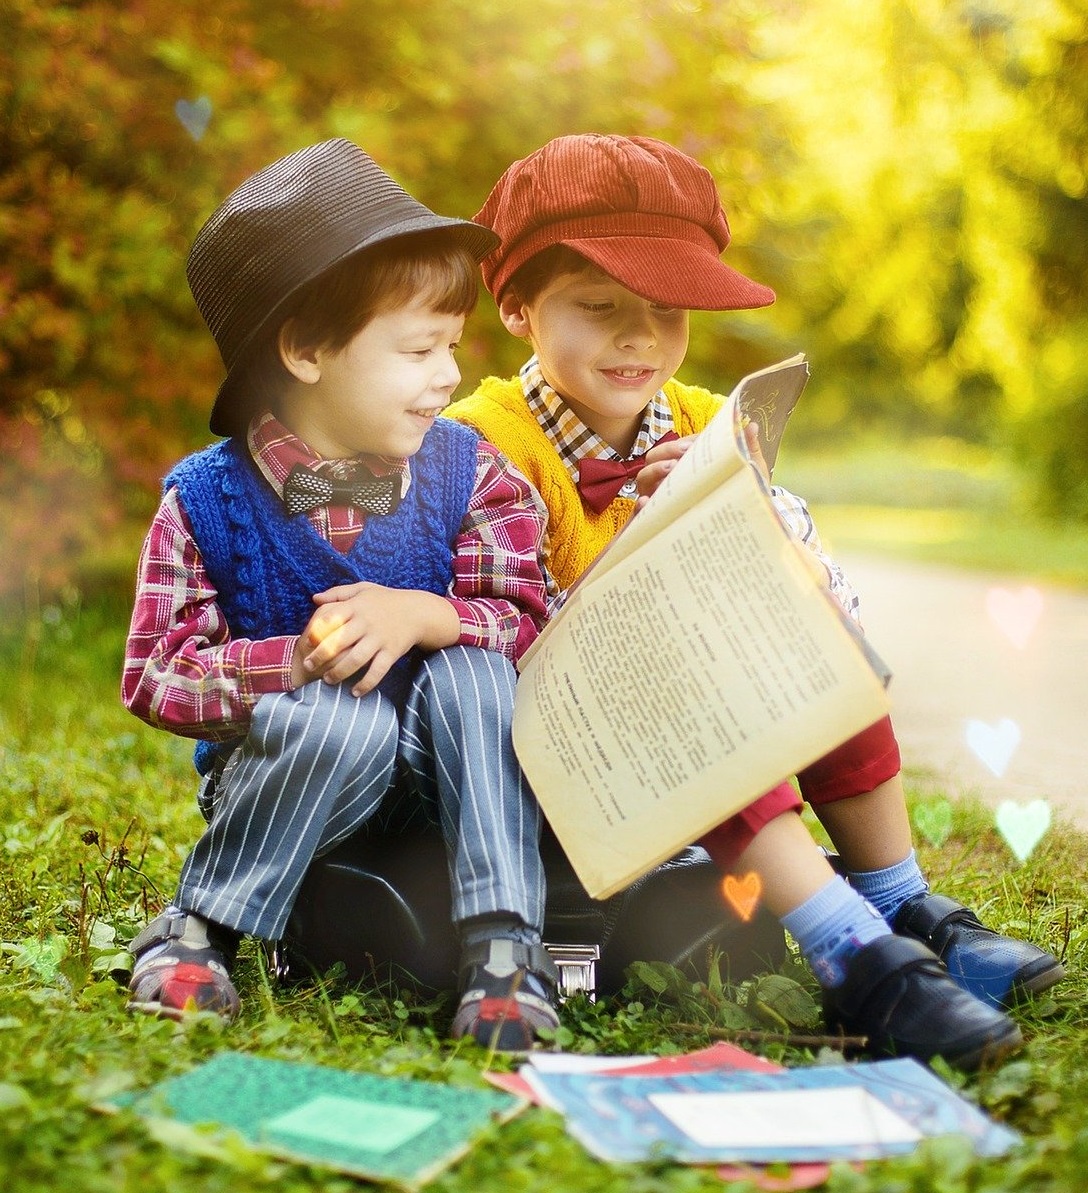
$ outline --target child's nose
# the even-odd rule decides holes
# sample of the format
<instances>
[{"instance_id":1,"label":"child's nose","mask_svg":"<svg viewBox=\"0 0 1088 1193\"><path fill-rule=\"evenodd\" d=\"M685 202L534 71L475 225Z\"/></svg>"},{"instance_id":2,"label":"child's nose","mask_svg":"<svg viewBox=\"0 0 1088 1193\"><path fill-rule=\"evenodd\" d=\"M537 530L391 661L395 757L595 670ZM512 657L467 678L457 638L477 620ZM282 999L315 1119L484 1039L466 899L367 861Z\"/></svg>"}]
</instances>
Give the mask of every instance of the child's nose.
<instances>
[{"instance_id":1,"label":"child's nose","mask_svg":"<svg viewBox=\"0 0 1088 1193\"><path fill-rule=\"evenodd\" d=\"M618 338L621 346L641 349L651 347L656 341L656 331L648 311L637 311L631 313L625 321Z\"/></svg>"},{"instance_id":2,"label":"child's nose","mask_svg":"<svg viewBox=\"0 0 1088 1193\"><path fill-rule=\"evenodd\" d=\"M461 374L455 358L450 353L440 367L435 378L436 388L452 391L461 382Z\"/></svg>"}]
</instances>

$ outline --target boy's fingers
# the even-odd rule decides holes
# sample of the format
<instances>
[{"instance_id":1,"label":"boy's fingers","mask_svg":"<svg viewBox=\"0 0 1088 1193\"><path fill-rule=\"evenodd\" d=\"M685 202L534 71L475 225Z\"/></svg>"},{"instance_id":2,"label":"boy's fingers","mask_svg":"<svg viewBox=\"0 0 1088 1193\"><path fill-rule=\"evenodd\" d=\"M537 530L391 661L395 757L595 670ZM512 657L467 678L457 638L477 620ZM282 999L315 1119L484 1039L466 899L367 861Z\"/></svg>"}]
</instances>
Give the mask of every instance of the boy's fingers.
<instances>
[{"instance_id":1,"label":"boy's fingers","mask_svg":"<svg viewBox=\"0 0 1088 1193\"><path fill-rule=\"evenodd\" d=\"M327 672L330 666L346 651L351 649L357 642L360 636L357 632L352 632L346 619L338 618L327 623L321 620L311 623L304 636L306 645L310 648L304 657L304 664L312 674Z\"/></svg>"},{"instance_id":2,"label":"boy's fingers","mask_svg":"<svg viewBox=\"0 0 1088 1193\"><path fill-rule=\"evenodd\" d=\"M396 658L384 651L380 651L372 657L367 665L365 674L352 688L352 694L360 698L376 688L389 671Z\"/></svg>"},{"instance_id":3,"label":"boy's fingers","mask_svg":"<svg viewBox=\"0 0 1088 1193\"><path fill-rule=\"evenodd\" d=\"M636 477L636 488L640 497L649 497L654 493L668 474L675 466L678 461L674 458L654 462L644 467L639 471Z\"/></svg>"},{"instance_id":4,"label":"boy's fingers","mask_svg":"<svg viewBox=\"0 0 1088 1193\"><path fill-rule=\"evenodd\" d=\"M770 481L770 470L766 463L763 452L757 424L751 422L744 426L744 432L747 448L752 462L763 476L765 480Z\"/></svg>"},{"instance_id":5,"label":"boy's fingers","mask_svg":"<svg viewBox=\"0 0 1088 1193\"><path fill-rule=\"evenodd\" d=\"M375 653L375 647L357 641L349 648L341 652L331 659L324 669L322 678L331 684L343 682L364 668L369 672Z\"/></svg>"},{"instance_id":6,"label":"boy's fingers","mask_svg":"<svg viewBox=\"0 0 1088 1193\"><path fill-rule=\"evenodd\" d=\"M662 461L679 459L688 449L694 441L695 436L687 436L657 444L648 450L645 456L648 465Z\"/></svg>"},{"instance_id":7,"label":"boy's fingers","mask_svg":"<svg viewBox=\"0 0 1088 1193\"><path fill-rule=\"evenodd\" d=\"M350 584L337 586L312 595L312 600L319 605L326 605L334 602L347 600L357 595L365 586L366 582L357 582Z\"/></svg>"}]
</instances>

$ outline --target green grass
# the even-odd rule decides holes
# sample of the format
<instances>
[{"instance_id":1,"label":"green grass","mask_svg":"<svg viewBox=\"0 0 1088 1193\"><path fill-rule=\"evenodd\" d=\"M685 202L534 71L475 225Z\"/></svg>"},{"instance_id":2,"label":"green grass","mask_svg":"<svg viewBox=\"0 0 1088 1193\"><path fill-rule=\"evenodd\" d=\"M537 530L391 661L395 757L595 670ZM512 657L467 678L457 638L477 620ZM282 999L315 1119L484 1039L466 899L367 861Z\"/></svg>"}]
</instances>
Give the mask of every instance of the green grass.
<instances>
[{"instance_id":1,"label":"green grass","mask_svg":"<svg viewBox=\"0 0 1088 1193\"><path fill-rule=\"evenodd\" d=\"M182 1026L128 1014L124 1008L124 945L173 880L198 827L187 744L144 728L120 708L116 694L125 611L48 607L30 624L8 617L0 642L0 848L0 1163L9 1189L162 1193L275 1189L279 1192L357 1189L348 1179L236 1149L216 1157L185 1153L129 1115L103 1116L90 1108L95 1099L182 1072L223 1048L475 1086L490 1059L483 1050L446 1040L452 1005L394 990L354 992L332 983L284 991L270 985L257 949L247 945L239 969L244 1014L230 1029L199 1022ZM956 805L950 835L939 850L922 840L920 853L938 888L973 904L992 922L1045 943L1065 957L1070 975L1055 997L1016 1013L1028 1042L1023 1052L998 1069L967 1081L944 1074L993 1115L1023 1133L1023 1148L1001 1161L974 1160L955 1139L928 1144L908 1159L835 1170L827 1187L838 1193L1080 1191L1088 1164L1088 1027L1084 882L1088 839L1068 828L1051 832L1024 866L1016 865L981 806ZM617 1167L594 1162L564 1131L558 1115L534 1108L491 1134L432 1188L450 1193L694 1191L721 1188L713 1172L660 1165ZM660 999L636 983L615 1002L567 1005L560 1039L569 1049L618 1053L686 1050L710 1043L724 1017L705 994L689 986ZM767 1041L747 1045L786 1064L812 1063L809 1050ZM911 797L920 805L942 799L940 788L919 779Z\"/></svg>"}]
</instances>

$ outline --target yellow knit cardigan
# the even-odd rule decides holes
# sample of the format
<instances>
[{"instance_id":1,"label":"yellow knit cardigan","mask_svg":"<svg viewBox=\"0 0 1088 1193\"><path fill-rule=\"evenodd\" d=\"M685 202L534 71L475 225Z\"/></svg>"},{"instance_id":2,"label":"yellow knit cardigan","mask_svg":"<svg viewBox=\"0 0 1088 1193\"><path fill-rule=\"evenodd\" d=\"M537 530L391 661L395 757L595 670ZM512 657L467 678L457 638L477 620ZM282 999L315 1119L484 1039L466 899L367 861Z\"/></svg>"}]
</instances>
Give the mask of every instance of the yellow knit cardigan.
<instances>
[{"instance_id":1,"label":"yellow knit cardigan","mask_svg":"<svg viewBox=\"0 0 1088 1193\"><path fill-rule=\"evenodd\" d=\"M564 589L572 585L631 516L634 500L618 496L599 515L584 507L572 478L526 403L520 379L487 377L473 394L449 406L447 416L473 427L500 450L526 476L540 494L548 510L551 553L549 564L553 575ZM686 435L700 432L718 410L725 399L706 390L671 381L664 386L677 434Z\"/></svg>"}]
</instances>

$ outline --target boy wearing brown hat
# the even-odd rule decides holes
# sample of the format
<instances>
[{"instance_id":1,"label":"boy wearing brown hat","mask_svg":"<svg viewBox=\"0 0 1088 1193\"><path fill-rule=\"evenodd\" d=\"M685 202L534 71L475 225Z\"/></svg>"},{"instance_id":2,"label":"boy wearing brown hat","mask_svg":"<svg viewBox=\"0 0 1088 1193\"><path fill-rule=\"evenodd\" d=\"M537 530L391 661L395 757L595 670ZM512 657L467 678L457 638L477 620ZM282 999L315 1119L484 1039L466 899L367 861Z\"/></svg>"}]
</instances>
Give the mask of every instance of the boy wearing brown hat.
<instances>
[{"instance_id":1,"label":"boy wearing brown hat","mask_svg":"<svg viewBox=\"0 0 1088 1193\"><path fill-rule=\"evenodd\" d=\"M728 310L767 306L775 295L719 259L731 236L712 175L690 157L653 138L580 135L558 138L506 170L475 219L502 238L481 267L508 331L530 341L534 354L515 379L488 378L449 415L480 430L533 482L549 509L550 569L564 588L573 584L635 510L636 475L658 480L687 442L662 443L671 432L685 438L704 429L724 399L673 379L687 352L689 309ZM701 842L724 869L759 875L763 899L797 941L824 988L828 1025L869 1038L871 1052L932 1056L968 1069L1016 1045L1020 1031L1001 1009L1058 981L1064 970L1049 952L987 930L967 908L930 891L916 863L899 772L899 750L886 718L799 774L799 785L838 848L849 882L837 876L796 815L802 804L787 781L714 830ZM772 494L786 524L824 562L833 591L855 617L857 601L842 571L824 554L803 501L776 487ZM600 472L613 472L612 488L602 498Z\"/></svg>"},{"instance_id":2,"label":"boy wearing brown hat","mask_svg":"<svg viewBox=\"0 0 1088 1193\"><path fill-rule=\"evenodd\" d=\"M123 677L125 705L150 724L198 740L199 805L209 825L185 861L173 903L133 941L132 1007L174 1018L190 1008L232 1017L240 1005L230 974L240 936L280 937L308 865L378 813L400 823L423 814L441 823L448 850L453 916L462 939L461 998L452 1030L502 1050L527 1048L539 1027L555 1028L555 969L540 942L545 885L538 851L539 813L511 750L514 658L532 641L546 615L547 581L539 561L546 517L529 485L476 432L439 418L460 378L453 355L477 293L477 262L498 240L480 225L436 215L406 193L355 145L337 138L284 157L242 183L211 216L193 243L187 269L189 284L228 369L211 414L211 430L227 438L183 460L171 471L142 553Z\"/></svg>"}]
</instances>

